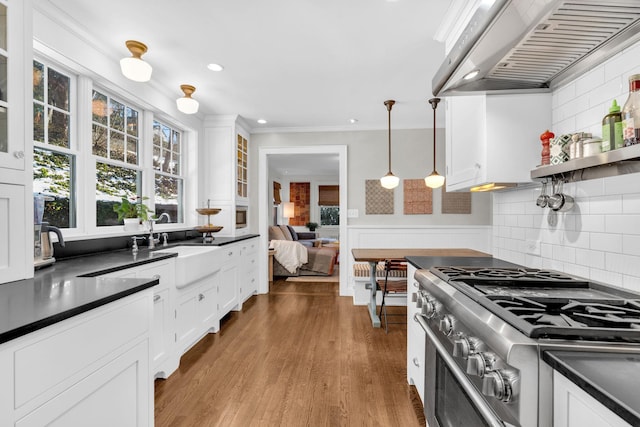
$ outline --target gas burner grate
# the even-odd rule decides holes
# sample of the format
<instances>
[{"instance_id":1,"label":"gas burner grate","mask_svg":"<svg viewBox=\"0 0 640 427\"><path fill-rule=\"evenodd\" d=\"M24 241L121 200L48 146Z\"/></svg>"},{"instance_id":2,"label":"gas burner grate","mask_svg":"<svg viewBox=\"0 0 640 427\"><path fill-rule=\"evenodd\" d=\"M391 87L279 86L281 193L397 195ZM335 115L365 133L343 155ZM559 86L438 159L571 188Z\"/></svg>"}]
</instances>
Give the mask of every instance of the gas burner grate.
<instances>
[{"instance_id":1,"label":"gas burner grate","mask_svg":"<svg viewBox=\"0 0 640 427\"><path fill-rule=\"evenodd\" d=\"M574 281L575 278L556 271L530 268L499 268L493 267L489 268L485 267L435 267L430 270L442 279L449 281L452 280L465 280L469 279L488 280L503 279L520 280L552 281L554 282L563 281L567 282Z\"/></svg>"}]
</instances>

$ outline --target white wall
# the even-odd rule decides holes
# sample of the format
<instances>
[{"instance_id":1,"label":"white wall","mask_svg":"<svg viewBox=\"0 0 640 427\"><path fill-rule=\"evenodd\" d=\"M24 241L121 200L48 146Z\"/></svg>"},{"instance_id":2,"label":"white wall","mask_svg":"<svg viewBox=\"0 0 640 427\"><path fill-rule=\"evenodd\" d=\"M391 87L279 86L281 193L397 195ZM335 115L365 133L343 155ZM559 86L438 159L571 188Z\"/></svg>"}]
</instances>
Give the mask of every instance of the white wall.
<instances>
[{"instance_id":1,"label":"white wall","mask_svg":"<svg viewBox=\"0 0 640 427\"><path fill-rule=\"evenodd\" d=\"M640 198L639 173L586 181L565 185L564 191L576 199L576 204L570 212L558 214L556 227L548 224L549 209L541 209L534 204L540 189L531 189L493 194L493 255L503 259L532 267L551 268L614 285L640 291ZM582 131L601 136L601 121L614 98L622 107L628 95L628 76L640 72L640 42L617 55L585 75L554 91L552 99L553 132L557 135ZM528 241L540 241L540 255L529 254Z\"/></svg>"},{"instance_id":2,"label":"white wall","mask_svg":"<svg viewBox=\"0 0 640 427\"><path fill-rule=\"evenodd\" d=\"M441 215L440 188L434 191L433 215L403 215L402 185L395 189L394 215L365 215L365 179L378 179L388 171L387 146L387 130L373 131L287 133L252 134L250 148L252 154L249 158L257 158L258 148L316 145L346 145L348 149L348 209L358 209L359 214L358 218L348 218L348 225L417 225L491 225L491 200L488 194L477 193L472 195L472 213L468 215ZM432 154L432 128L418 130L392 130L392 171L401 179L421 179L431 172L433 163ZM444 170L444 129L438 129L437 139L438 145L438 170ZM250 183L251 188L257 188L257 181ZM257 180L256 174L251 175ZM253 198L250 204L254 205Z\"/></svg>"}]
</instances>

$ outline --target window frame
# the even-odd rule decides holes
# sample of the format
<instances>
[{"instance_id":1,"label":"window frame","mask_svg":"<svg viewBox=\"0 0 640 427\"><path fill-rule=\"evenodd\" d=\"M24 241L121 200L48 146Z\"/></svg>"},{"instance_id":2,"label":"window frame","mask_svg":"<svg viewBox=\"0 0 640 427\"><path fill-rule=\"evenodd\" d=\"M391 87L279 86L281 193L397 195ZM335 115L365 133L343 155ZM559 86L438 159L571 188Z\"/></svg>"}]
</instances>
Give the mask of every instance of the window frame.
<instances>
[{"instance_id":1,"label":"window frame","mask_svg":"<svg viewBox=\"0 0 640 427\"><path fill-rule=\"evenodd\" d=\"M79 141L79 125L78 86L79 76L74 71L55 61L35 54L30 63L38 62L45 67L43 78L48 74L46 70L51 69L69 78L69 132L68 136L69 142L69 147L60 146L44 142L37 141L32 137L33 150L37 149L49 151L54 153L73 157L71 175L69 221L75 226L61 229L64 235L71 234L77 234L83 224L81 200L79 196L79 188L81 184L79 162L82 150ZM45 114L48 106L48 86L45 82L44 87L45 101L36 101L32 91L32 96L30 106L32 126L34 126L33 115L35 104L43 105ZM48 134L48 128L45 117L44 128L45 141ZM32 169L31 173L32 181L34 173Z\"/></svg>"}]
</instances>

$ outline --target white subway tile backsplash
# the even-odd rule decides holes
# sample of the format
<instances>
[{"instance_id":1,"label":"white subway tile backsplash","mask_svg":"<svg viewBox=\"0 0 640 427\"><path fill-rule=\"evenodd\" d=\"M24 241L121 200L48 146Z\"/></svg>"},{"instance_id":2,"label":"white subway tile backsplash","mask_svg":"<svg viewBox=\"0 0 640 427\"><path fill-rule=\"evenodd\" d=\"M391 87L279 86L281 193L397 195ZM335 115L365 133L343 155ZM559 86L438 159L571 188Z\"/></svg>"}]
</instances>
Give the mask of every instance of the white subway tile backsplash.
<instances>
[{"instance_id":1,"label":"white subway tile backsplash","mask_svg":"<svg viewBox=\"0 0 640 427\"><path fill-rule=\"evenodd\" d=\"M623 202L622 213L627 214L640 214L640 193L634 193L632 194L625 194L621 197L623 197Z\"/></svg>"},{"instance_id":2,"label":"white subway tile backsplash","mask_svg":"<svg viewBox=\"0 0 640 427\"><path fill-rule=\"evenodd\" d=\"M640 196L640 173L565 184L564 192L574 197L576 201L574 208L566 213L555 214L556 225L549 225L550 210L535 207L535 201L540 192L540 186L493 194L493 254L509 261L532 267L554 269L605 283L640 291ZM601 136L601 120L615 98L622 107L628 95L628 76L640 72L640 43L637 43L586 74L552 92L552 131L557 135L585 131ZM540 256L527 254L527 241L540 240Z\"/></svg>"},{"instance_id":3,"label":"white subway tile backsplash","mask_svg":"<svg viewBox=\"0 0 640 427\"><path fill-rule=\"evenodd\" d=\"M601 251L592 250L584 249L576 249L576 261L578 265L586 266L591 268L604 269L605 267L605 253Z\"/></svg>"},{"instance_id":4,"label":"white subway tile backsplash","mask_svg":"<svg viewBox=\"0 0 640 427\"><path fill-rule=\"evenodd\" d=\"M640 235L622 235L622 243L623 253L631 255L640 256Z\"/></svg>"},{"instance_id":5,"label":"white subway tile backsplash","mask_svg":"<svg viewBox=\"0 0 640 427\"><path fill-rule=\"evenodd\" d=\"M590 214L581 216L582 231L589 232L605 232L605 215L596 215Z\"/></svg>"},{"instance_id":6,"label":"white subway tile backsplash","mask_svg":"<svg viewBox=\"0 0 640 427\"><path fill-rule=\"evenodd\" d=\"M605 231L608 233L631 234L640 234L640 215L621 215L607 215L605 221Z\"/></svg>"},{"instance_id":7,"label":"white subway tile backsplash","mask_svg":"<svg viewBox=\"0 0 640 427\"><path fill-rule=\"evenodd\" d=\"M600 251L607 252L622 253L622 234L595 233L590 233L590 249Z\"/></svg>"},{"instance_id":8,"label":"white subway tile backsplash","mask_svg":"<svg viewBox=\"0 0 640 427\"><path fill-rule=\"evenodd\" d=\"M594 268L590 268L590 279L596 281L602 282L603 283L621 287L623 282L622 275L623 274L615 272Z\"/></svg>"},{"instance_id":9,"label":"white subway tile backsplash","mask_svg":"<svg viewBox=\"0 0 640 427\"><path fill-rule=\"evenodd\" d=\"M589 204L589 210L590 214L602 214L613 213L622 211L622 195L606 195L608 196L591 197Z\"/></svg>"}]
</instances>

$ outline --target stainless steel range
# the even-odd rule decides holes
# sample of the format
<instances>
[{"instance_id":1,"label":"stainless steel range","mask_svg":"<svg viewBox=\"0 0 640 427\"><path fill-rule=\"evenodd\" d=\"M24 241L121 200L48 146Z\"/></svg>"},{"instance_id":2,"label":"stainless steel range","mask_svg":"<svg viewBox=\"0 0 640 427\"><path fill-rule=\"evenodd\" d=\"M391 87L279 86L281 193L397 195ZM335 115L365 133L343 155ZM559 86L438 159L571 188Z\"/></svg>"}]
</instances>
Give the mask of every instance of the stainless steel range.
<instances>
[{"instance_id":1,"label":"stainless steel range","mask_svg":"<svg viewBox=\"0 0 640 427\"><path fill-rule=\"evenodd\" d=\"M424 405L428 427L471 426L552 426L552 369L541 360L542 351L549 349L592 349L602 351L640 352L640 295L617 288L579 279L556 271L525 268L435 267L428 270L418 270L415 275L420 288L411 297L420 311L415 318L426 332L426 340Z\"/></svg>"}]
</instances>

